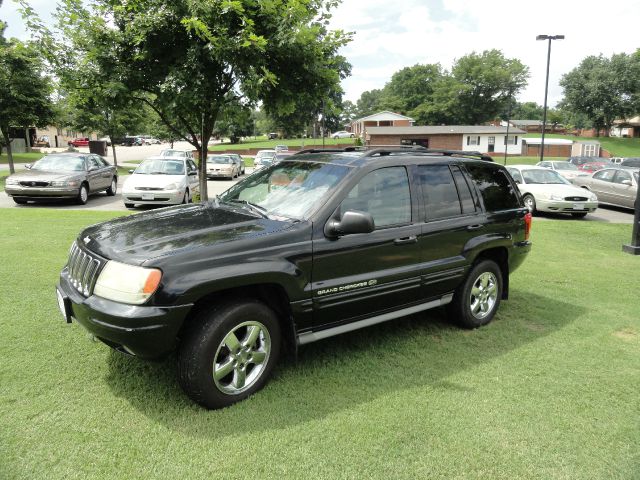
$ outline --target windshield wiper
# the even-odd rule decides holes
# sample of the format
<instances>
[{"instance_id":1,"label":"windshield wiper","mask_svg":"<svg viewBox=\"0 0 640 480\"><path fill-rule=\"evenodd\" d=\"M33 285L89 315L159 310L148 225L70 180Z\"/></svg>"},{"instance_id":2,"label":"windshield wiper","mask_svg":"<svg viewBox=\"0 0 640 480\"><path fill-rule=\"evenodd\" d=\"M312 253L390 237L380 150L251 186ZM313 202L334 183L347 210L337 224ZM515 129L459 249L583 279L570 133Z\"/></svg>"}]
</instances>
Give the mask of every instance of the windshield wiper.
<instances>
[{"instance_id":1,"label":"windshield wiper","mask_svg":"<svg viewBox=\"0 0 640 480\"><path fill-rule=\"evenodd\" d=\"M264 218L269 218L267 214L267 210L260 206L256 204L250 202L246 200L236 199L232 199L228 200L231 202L238 203L245 205L251 208L251 210L258 214Z\"/></svg>"},{"instance_id":2,"label":"windshield wiper","mask_svg":"<svg viewBox=\"0 0 640 480\"><path fill-rule=\"evenodd\" d=\"M167 174L166 172L158 171L153 171L155 172L150 172L150 174Z\"/></svg>"}]
</instances>

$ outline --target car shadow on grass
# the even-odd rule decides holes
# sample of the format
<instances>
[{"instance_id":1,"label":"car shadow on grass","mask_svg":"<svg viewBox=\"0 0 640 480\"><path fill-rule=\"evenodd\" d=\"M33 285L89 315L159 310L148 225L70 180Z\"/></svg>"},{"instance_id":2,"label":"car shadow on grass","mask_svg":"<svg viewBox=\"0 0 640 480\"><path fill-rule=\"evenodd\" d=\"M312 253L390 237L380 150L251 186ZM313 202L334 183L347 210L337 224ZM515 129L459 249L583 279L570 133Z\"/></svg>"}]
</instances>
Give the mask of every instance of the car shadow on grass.
<instances>
[{"instance_id":1,"label":"car shadow on grass","mask_svg":"<svg viewBox=\"0 0 640 480\"><path fill-rule=\"evenodd\" d=\"M126 399L143 414L174 430L190 436L220 438L239 432L252 432L280 429L322 418L401 391L414 388L451 389L466 391L473 387L451 383L446 379L457 372L476 367L562 329L586 312L584 307L523 291L511 291L511 299L501 305L499 314L490 325L476 330L459 329L447 320L444 309L433 310L328 339L300 348L297 361L281 361L271 380L263 390L246 400L224 410L208 411L192 403L181 391L176 380L175 355L161 362L146 362L114 352L108 358L108 372L105 380L115 395Z\"/></svg>"}]
</instances>

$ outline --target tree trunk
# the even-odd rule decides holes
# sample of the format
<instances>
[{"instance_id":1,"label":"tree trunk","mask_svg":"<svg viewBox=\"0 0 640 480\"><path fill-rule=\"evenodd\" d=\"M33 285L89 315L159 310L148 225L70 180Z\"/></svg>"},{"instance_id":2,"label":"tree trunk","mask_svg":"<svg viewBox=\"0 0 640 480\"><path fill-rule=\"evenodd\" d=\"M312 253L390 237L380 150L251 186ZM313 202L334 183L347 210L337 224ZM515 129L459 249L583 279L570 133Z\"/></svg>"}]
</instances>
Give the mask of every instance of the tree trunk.
<instances>
[{"instance_id":1,"label":"tree trunk","mask_svg":"<svg viewBox=\"0 0 640 480\"><path fill-rule=\"evenodd\" d=\"M113 136L111 135L109 135L109 137L111 144L113 154L114 166L118 167L117 166L117 163L116 148Z\"/></svg>"},{"instance_id":2,"label":"tree trunk","mask_svg":"<svg viewBox=\"0 0 640 480\"><path fill-rule=\"evenodd\" d=\"M203 129L201 141L199 145L194 145L199 151L199 155L200 159L199 164L199 176L200 198L203 203L208 201L208 186L207 181L206 160L208 152L208 140L212 134L214 126L214 122L210 122L210 124L205 124Z\"/></svg>"},{"instance_id":3,"label":"tree trunk","mask_svg":"<svg viewBox=\"0 0 640 480\"><path fill-rule=\"evenodd\" d=\"M9 168L10 174L14 174L15 172L14 164L13 159L10 139L8 133L9 129L7 125L3 128L0 128L2 130L2 134L6 145L8 161Z\"/></svg>"}]
</instances>

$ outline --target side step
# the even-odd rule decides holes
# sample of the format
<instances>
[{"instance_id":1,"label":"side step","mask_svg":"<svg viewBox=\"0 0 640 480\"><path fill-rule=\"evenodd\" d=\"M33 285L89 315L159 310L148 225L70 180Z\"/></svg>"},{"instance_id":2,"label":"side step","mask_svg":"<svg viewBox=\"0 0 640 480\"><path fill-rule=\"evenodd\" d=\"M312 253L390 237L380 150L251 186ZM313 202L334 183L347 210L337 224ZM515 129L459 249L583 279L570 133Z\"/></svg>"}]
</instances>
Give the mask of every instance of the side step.
<instances>
[{"instance_id":1,"label":"side step","mask_svg":"<svg viewBox=\"0 0 640 480\"><path fill-rule=\"evenodd\" d=\"M299 335L297 340L299 345L310 343L326 338L366 327L387 321L445 305L451 302L453 298L453 293L443 296L439 299L402 309L350 323L318 331L305 332Z\"/></svg>"}]
</instances>

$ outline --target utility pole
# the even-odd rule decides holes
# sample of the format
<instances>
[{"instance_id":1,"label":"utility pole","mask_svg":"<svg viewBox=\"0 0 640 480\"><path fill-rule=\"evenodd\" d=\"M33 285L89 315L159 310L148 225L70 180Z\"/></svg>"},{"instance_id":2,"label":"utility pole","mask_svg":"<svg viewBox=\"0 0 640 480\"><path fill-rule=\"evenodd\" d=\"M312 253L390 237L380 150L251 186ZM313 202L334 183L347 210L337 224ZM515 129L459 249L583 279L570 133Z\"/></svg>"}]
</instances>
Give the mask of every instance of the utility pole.
<instances>
[{"instance_id":1,"label":"utility pole","mask_svg":"<svg viewBox=\"0 0 640 480\"><path fill-rule=\"evenodd\" d=\"M563 35L538 35L535 40L548 40L548 50L547 59L546 74L545 89L544 100L543 117L542 134L540 150L540 162L544 161L544 144L546 127L547 109L548 86L549 76L551 45L551 40L561 40L566 37Z\"/></svg>"}]
</instances>

